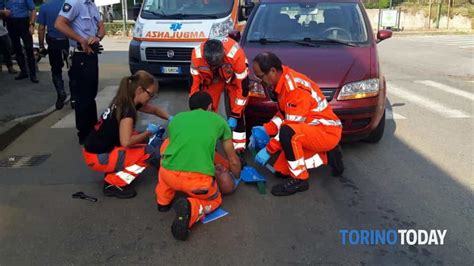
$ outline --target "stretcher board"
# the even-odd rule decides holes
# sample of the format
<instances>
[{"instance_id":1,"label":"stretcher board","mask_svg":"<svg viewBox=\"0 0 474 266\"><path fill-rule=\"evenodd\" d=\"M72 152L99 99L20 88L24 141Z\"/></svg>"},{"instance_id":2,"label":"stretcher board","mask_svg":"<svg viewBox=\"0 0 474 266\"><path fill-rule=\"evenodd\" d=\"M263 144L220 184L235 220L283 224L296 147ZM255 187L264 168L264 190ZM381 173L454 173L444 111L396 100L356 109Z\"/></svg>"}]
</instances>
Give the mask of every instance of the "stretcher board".
<instances>
[{"instance_id":1,"label":"stretcher board","mask_svg":"<svg viewBox=\"0 0 474 266\"><path fill-rule=\"evenodd\" d=\"M207 213L205 217L202 221L203 224L206 224L210 222L214 221L223 217L229 214L228 212L221 208L219 208L215 210L215 211L208 214Z\"/></svg>"}]
</instances>

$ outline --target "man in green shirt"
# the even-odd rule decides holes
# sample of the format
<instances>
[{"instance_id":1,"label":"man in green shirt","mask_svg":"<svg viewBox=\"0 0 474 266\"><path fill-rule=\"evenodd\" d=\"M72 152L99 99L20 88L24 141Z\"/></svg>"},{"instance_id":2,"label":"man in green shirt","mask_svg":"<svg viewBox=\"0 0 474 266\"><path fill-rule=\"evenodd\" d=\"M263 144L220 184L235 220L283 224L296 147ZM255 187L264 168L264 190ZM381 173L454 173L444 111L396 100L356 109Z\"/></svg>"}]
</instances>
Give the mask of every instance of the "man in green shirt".
<instances>
[{"instance_id":1,"label":"man in green shirt","mask_svg":"<svg viewBox=\"0 0 474 266\"><path fill-rule=\"evenodd\" d=\"M192 225L202 219L204 215L213 211L219 207L222 202L222 198L215 177L215 171L214 160L217 141L222 141L224 151L229 161L229 169L235 177L239 177L241 167L240 160L233 147L231 131L226 121L220 116L212 111L212 98L205 92L199 92L192 95L189 100L190 111L176 114L168 127L169 138L163 144L161 148L162 159L159 174L159 179L156 189L157 202L159 211L168 211L177 191L186 193L188 198L178 198L174 205L176 216L171 228L173 236L180 240L185 240Z\"/></svg>"}]
</instances>

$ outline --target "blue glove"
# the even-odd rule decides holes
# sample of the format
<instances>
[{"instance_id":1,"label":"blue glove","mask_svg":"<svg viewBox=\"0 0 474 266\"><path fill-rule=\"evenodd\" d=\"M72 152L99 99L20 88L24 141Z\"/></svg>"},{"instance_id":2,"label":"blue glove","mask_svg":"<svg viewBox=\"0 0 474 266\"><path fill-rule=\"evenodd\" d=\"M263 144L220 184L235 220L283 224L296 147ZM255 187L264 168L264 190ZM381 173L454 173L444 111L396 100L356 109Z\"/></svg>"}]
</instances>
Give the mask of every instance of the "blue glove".
<instances>
[{"instance_id":1,"label":"blue glove","mask_svg":"<svg viewBox=\"0 0 474 266\"><path fill-rule=\"evenodd\" d=\"M171 115L168 117L168 123L172 121L174 117L175 116Z\"/></svg>"},{"instance_id":2,"label":"blue glove","mask_svg":"<svg viewBox=\"0 0 474 266\"><path fill-rule=\"evenodd\" d=\"M256 163L257 163L263 166L267 163L271 156L266 149L267 148L262 148L257 154L255 158Z\"/></svg>"},{"instance_id":3,"label":"blue glove","mask_svg":"<svg viewBox=\"0 0 474 266\"><path fill-rule=\"evenodd\" d=\"M148 123L146 130L147 131L151 132L154 136L159 131L160 127L152 123Z\"/></svg>"},{"instance_id":4,"label":"blue glove","mask_svg":"<svg viewBox=\"0 0 474 266\"><path fill-rule=\"evenodd\" d=\"M270 138L265 129L263 126L256 126L252 128L251 133L249 147L252 149L256 150L260 150L266 146L270 140Z\"/></svg>"},{"instance_id":5,"label":"blue glove","mask_svg":"<svg viewBox=\"0 0 474 266\"><path fill-rule=\"evenodd\" d=\"M230 117L227 122L228 122L229 127L233 130L236 128L237 124L237 119L233 117Z\"/></svg>"}]
</instances>

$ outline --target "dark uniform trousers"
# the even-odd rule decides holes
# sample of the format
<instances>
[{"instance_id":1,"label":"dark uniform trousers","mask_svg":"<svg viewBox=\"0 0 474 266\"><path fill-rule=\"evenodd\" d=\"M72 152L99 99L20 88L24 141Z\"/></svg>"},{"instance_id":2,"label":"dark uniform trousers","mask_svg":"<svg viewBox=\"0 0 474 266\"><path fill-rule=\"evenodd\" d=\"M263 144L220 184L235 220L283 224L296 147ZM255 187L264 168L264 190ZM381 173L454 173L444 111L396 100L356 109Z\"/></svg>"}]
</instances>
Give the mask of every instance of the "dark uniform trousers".
<instances>
[{"instance_id":1,"label":"dark uniform trousers","mask_svg":"<svg viewBox=\"0 0 474 266\"><path fill-rule=\"evenodd\" d=\"M61 39L52 38L47 35L46 39L48 46L48 55L51 68L52 80L58 94L65 94L64 81L62 75L62 69L64 66L64 60L66 59L69 49L69 41L67 38ZM71 95L72 100L74 95Z\"/></svg>"},{"instance_id":2,"label":"dark uniform trousers","mask_svg":"<svg viewBox=\"0 0 474 266\"><path fill-rule=\"evenodd\" d=\"M72 63L69 71L70 87L71 93L75 98L75 109L76 127L78 131L79 142L83 144L88 134L94 127L97 122L97 108L95 98L97 96L98 88L98 54L92 54L88 55L81 52L74 52L72 58Z\"/></svg>"},{"instance_id":3,"label":"dark uniform trousers","mask_svg":"<svg viewBox=\"0 0 474 266\"><path fill-rule=\"evenodd\" d=\"M36 64L33 51L33 40L32 36L29 31L29 27L30 21L28 17L23 18L7 18L7 26L14 51L16 55L17 64L18 64L22 72L28 73L26 66L25 57L21 43L20 38L23 42L23 45L25 50L28 61L28 66L30 77L36 77Z\"/></svg>"}]
</instances>

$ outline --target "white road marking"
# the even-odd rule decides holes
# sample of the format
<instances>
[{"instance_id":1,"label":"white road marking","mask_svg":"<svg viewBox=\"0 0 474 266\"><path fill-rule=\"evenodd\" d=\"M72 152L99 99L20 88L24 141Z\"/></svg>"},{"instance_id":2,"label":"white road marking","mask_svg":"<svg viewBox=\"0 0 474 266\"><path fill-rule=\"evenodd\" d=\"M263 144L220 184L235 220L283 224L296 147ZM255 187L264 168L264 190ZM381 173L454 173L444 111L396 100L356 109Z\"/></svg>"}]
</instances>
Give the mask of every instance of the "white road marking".
<instances>
[{"instance_id":1,"label":"white road marking","mask_svg":"<svg viewBox=\"0 0 474 266\"><path fill-rule=\"evenodd\" d=\"M98 115L102 114L109 105L113 98L114 97L115 97L118 86L107 86L99 92L96 98L96 100ZM73 111L67 115L60 120L55 124L51 127L54 128L75 128L75 112Z\"/></svg>"},{"instance_id":2,"label":"white road marking","mask_svg":"<svg viewBox=\"0 0 474 266\"><path fill-rule=\"evenodd\" d=\"M449 108L435 101L429 99L425 97L419 96L410 91L404 89L398 88L395 86L391 85L388 93L404 99L410 102L412 102L433 112L441 115L448 118L468 118L471 116L464 112L459 110Z\"/></svg>"},{"instance_id":3,"label":"white road marking","mask_svg":"<svg viewBox=\"0 0 474 266\"><path fill-rule=\"evenodd\" d=\"M429 80L424 80L422 81L418 80L414 83L419 83L428 86L438 89L445 92L459 96L465 98L469 100L474 101L474 94L463 90L459 89L446 85L436 82Z\"/></svg>"}]
</instances>

